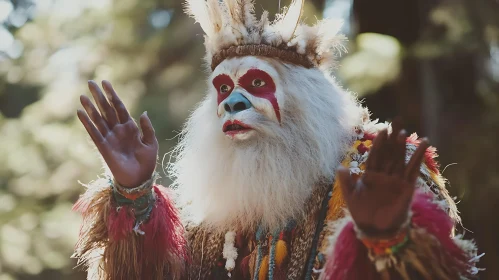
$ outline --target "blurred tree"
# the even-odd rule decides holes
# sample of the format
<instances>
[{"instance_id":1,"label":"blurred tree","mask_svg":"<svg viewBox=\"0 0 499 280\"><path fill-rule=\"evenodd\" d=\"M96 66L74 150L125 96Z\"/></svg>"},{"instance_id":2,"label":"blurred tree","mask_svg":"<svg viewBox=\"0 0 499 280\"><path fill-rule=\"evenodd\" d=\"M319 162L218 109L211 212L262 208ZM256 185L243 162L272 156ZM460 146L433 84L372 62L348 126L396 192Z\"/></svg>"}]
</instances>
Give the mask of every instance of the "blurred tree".
<instances>
[{"instance_id":1,"label":"blurred tree","mask_svg":"<svg viewBox=\"0 0 499 280\"><path fill-rule=\"evenodd\" d=\"M397 115L402 115L411 128L429 137L433 145L439 148L442 164L459 163L447 170L445 175L452 184L451 192L459 198L464 225L473 233L481 250L486 253L481 265L488 269L480 275L487 279L498 279L499 245L497 238L499 220L489 216L499 205L499 183L497 175L499 164L499 154L496 146L499 141L499 84L498 73L499 5L497 1L489 0L431 1L408 1L386 0L380 1L354 0L353 8L357 33L362 34L368 32L388 35L399 41L403 49L398 78L370 91L366 90L365 102L376 118L389 119ZM365 44L377 45L377 41L373 40Z\"/></svg>"},{"instance_id":2,"label":"blurred tree","mask_svg":"<svg viewBox=\"0 0 499 280\"><path fill-rule=\"evenodd\" d=\"M73 1L57 0L39 0L26 11L24 22L20 23L21 12L30 1L2 1L0 3L0 19L4 32L0 31L0 148L0 250L0 279L84 279L84 274L72 269L76 264L69 258L77 236L80 222L79 216L71 211L71 205L83 190L77 181L88 182L101 172L101 161L75 117L75 111L79 107L78 94L86 94L86 79L112 79L126 104L137 114L147 108L162 141L162 153L167 152L176 141L165 141L173 137L194 104L201 98L204 81L201 65L203 50L201 31L182 12L181 1L148 1L130 0L115 2L108 0Z\"/></svg>"}]
</instances>

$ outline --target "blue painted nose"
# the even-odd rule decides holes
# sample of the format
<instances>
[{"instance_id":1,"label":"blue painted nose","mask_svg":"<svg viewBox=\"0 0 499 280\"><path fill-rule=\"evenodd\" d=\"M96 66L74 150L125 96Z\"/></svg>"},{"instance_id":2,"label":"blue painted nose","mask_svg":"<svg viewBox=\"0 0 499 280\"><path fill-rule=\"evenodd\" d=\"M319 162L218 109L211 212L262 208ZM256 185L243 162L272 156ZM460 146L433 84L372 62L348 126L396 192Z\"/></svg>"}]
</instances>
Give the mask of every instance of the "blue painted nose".
<instances>
[{"instance_id":1,"label":"blue painted nose","mask_svg":"<svg viewBox=\"0 0 499 280\"><path fill-rule=\"evenodd\" d=\"M252 106L251 102L239 92L233 92L224 102L224 108L226 112L231 113L235 113L246 110L251 108Z\"/></svg>"}]
</instances>

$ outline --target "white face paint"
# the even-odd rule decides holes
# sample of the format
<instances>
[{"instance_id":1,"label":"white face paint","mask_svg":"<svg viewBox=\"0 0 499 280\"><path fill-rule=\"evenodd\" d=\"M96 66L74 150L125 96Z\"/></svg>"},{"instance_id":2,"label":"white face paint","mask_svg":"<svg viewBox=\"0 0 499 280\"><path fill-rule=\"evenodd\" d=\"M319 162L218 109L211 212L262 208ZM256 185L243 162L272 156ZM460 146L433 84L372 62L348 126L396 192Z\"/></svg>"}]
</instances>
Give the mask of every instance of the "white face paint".
<instances>
[{"instance_id":1,"label":"white face paint","mask_svg":"<svg viewBox=\"0 0 499 280\"><path fill-rule=\"evenodd\" d=\"M284 97L280 82L279 75L274 67L266 61L252 57L248 57L235 63L223 63L216 68L214 72L210 77L211 84L210 89L210 94L216 95L218 105L217 114L220 119L220 128L225 134L230 139L241 142L254 138L259 134L264 133L261 128L262 122L266 127L269 121L273 121L276 125L280 125L280 105ZM234 105L239 110L233 110Z\"/></svg>"},{"instance_id":2,"label":"white face paint","mask_svg":"<svg viewBox=\"0 0 499 280\"><path fill-rule=\"evenodd\" d=\"M227 59L216 68L209 82L209 90L205 99L193 113L185 127L181 141L176 149L176 161L169 166L169 171L179 192L180 200L186 213L196 222L202 222L222 229L255 227L259 223L271 228L282 226L290 219L301 217L306 201L320 180L331 181L343 155L350 146L355 126L361 123L362 109L353 97L336 86L331 78L327 77L319 70L284 64L272 59L249 57ZM231 114L224 109L212 79L222 74L227 75L234 83L232 91L236 90L252 104L252 108ZM279 110L279 118L269 96L254 94L244 84L239 87L237 82L252 69L263 71L271 77L275 85L275 97ZM224 122L238 120L252 127L252 131L228 138L223 131Z\"/></svg>"}]
</instances>

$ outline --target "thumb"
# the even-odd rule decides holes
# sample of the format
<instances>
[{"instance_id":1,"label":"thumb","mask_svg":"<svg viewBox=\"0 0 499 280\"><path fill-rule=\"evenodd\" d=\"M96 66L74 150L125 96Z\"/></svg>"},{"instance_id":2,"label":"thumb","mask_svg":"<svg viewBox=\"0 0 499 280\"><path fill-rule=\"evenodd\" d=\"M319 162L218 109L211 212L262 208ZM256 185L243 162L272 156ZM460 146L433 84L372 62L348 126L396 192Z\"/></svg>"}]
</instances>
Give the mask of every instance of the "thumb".
<instances>
[{"instance_id":1,"label":"thumb","mask_svg":"<svg viewBox=\"0 0 499 280\"><path fill-rule=\"evenodd\" d=\"M140 124L143 136L142 138L142 142L147 145L153 145L157 142L154 129L150 120L147 114L147 112L144 112L140 117Z\"/></svg>"}]
</instances>

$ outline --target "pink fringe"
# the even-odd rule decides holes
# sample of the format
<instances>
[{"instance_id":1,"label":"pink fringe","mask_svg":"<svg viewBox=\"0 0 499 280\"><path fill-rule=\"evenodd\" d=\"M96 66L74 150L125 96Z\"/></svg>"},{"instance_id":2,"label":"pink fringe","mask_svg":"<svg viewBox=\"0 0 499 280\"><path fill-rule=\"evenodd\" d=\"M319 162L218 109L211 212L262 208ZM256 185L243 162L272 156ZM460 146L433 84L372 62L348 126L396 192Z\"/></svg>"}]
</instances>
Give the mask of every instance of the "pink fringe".
<instances>
[{"instance_id":1,"label":"pink fringe","mask_svg":"<svg viewBox=\"0 0 499 280\"><path fill-rule=\"evenodd\" d=\"M423 228L430 234L437 238L447 255L451 258L456 269L459 269L460 274L464 276L471 276L469 272L471 268L471 263L469 263L467 254L452 240L451 235L454 224L452 220L443 209L441 209L439 205L433 202L434 201L433 194L428 193L416 192L411 208L413 212L412 219L412 225L417 228Z\"/></svg>"},{"instance_id":2,"label":"pink fringe","mask_svg":"<svg viewBox=\"0 0 499 280\"><path fill-rule=\"evenodd\" d=\"M468 256L462 249L458 247L451 237L452 229L454 225L452 220L440 206L434 202L432 194L427 194L420 192L416 192L414 196L411 208L413 213L412 218L412 224L414 228L423 228L438 240L450 261L463 277L471 277L470 273L472 264L468 262ZM329 258L325 266L325 279L343 279L347 280L362 279L379 279L380 275L376 272L374 267L367 257L367 250L356 235L353 222L349 222L341 231L339 235L333 252L333 256Z\"/></svg>"},{"instance_id":3,"label":"pink fringe","mask_svg":"<svg viewBox=\"0 0 499 280\"><path fill-rule=\"evenodd\" d=\"M184 237L184 228L179 217L178 212L174 205L171 202L169 191L160 185L153 187L157 197L156 205L148 222L142 226L142 229L145 233L146 238L144 242L144 250L148 252L155 252L163 257L167 257L169 253L172 254L183 259L188 259L187 247L187 243Z\"/></svg>"},{"instance_id":4,"label":"pink fringe","mask_svg":"<svg viewBox=\"0 0 499 280\"><path fill-rule=\"evenodd\" d=\"M112 208L110 212L107 226L108 228L109 238L114 241L118 241L124 239L128 234L132 233L134 225L135 219L133 214L128 206L124 206L120 208Z\"/></svg>"},{"instance_id":5,"label":"pink fringe","mask_svg":"<svg viewBox=\"0 0 499 280\"><path fill-rule=\"evenodd\" d=\"M370 262L367 257L368 251L357 237L354 228L354 222L348 222L342 230L337 239L332 258L329 258L325 266L325 279L340 279L349 280L364 279L366 280L377 279L377 277L374 266Z\"/></svg>"},{"instance_id":6,"label":"pink fringe","mask_svg":"<svg viewBox=\"0 0 499 280\"><path fill-rule=\"evenodd\" d=\"M148 253L144 256L154 258L167 258L173 255L183 259L187 259L186 242L184 235L184 229L175 206L171 202L170 196L167 189L162 186L154 186L154 191L157 197L155 206L147 223L140 226L140 228L144 233L144 246L142 250ZM113 207L109 216L108 227L109 236L111 240L118 241L123 239L133 232L135 222L135 218L129 207L125 206L118 210Z\"/></svg>"}]
</instances>

